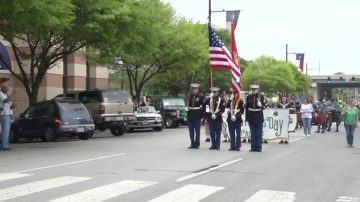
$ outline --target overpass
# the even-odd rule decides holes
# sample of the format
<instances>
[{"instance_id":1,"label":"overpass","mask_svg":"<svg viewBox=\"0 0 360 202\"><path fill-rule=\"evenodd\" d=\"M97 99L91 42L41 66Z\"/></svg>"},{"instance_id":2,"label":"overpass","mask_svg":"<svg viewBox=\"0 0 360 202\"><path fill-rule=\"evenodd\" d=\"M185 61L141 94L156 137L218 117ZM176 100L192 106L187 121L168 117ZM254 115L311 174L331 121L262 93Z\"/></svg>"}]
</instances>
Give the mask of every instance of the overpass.
<instances>
[{"instance_id":1,"label":"overpass","mask_svg":"<svg viewBox=\"0 0 360 202\"><path fill-rule=\"evenodd\" d=\"M342 73L337 73L333 75L316 75L310 76L312 84L312 93L313 97L317 100L327 98L327 99L338 98L347 102L351 99L356 98L354 99L360 100L360 75L349 75Z\"/></svg>"}]
</instances>

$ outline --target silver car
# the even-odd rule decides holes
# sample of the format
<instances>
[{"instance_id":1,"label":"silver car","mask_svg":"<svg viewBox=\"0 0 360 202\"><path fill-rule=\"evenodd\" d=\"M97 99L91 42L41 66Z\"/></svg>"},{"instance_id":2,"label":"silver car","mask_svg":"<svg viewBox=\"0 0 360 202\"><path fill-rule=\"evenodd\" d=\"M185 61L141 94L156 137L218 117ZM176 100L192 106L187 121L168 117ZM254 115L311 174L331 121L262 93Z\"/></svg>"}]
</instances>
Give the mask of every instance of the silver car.
<instances>
[{"instance_id":1,"label":"silver car","mask_svg":"<svg viewBox=\"0 0 360 202\"><path fill-rule=\"evenodd\" d=\"M136 120L134 121L129 122L127 126L129 132L131 132L137 129L151 128L157 131L162 131L163 129L163 123L162 116L157 112L153 106L147 106L143 107L138 107L135 113Z\"/></svg>"}]
</instances>

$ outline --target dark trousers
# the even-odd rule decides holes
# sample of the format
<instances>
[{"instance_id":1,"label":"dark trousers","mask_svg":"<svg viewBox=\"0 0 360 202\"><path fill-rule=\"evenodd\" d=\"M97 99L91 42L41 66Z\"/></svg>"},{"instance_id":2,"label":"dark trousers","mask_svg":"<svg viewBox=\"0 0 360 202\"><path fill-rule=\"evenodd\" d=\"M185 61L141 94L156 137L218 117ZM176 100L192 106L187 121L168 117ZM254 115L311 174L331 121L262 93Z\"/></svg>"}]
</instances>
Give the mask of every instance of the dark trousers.
<instances>
[{"instance_id":1,"label":"dark trousers","mask_svg":"<svg viewBox=\"0 0 360 202\"><path fill-rule=\"evenodd\" d=\"M241 123L237 122L229 121L228 124L229 130L231 141L231 149L240 149L241 147Z\"/></svg>"},{"instance_id":2,"label":"dark trousers","mask_svg":"<svg viewBox=\"0 0 360 202\"><path fill-rule=\"evenodd\" d=\"M199 147L200 145L200 133L201 119L188 118L188 124L189 132L191 143L191 147Z\"/></svg>"},{"instance_id":3,"label":"dark trousers","mask_svg":"<svg viewBox=\"0 0 360 202\"><path fill-rule=\"evenodd\" d=\"M221 136L222 126L222 122L211 120L209 122L210 136L212 145L211 148L220 149Z\"/></svg>"},{"instance_id":4,"label":"dark trousers","mask_svg":"<svg viewBox=\"0 0 360 202\"><path fill-rule=\"evenodd\" d=\"M261 122L257 123L249 123L250 130L251 134L251 149L254 150L260 150L262 149L262 145L263 127L263 123Z\"/></svg>"}]
</instances>

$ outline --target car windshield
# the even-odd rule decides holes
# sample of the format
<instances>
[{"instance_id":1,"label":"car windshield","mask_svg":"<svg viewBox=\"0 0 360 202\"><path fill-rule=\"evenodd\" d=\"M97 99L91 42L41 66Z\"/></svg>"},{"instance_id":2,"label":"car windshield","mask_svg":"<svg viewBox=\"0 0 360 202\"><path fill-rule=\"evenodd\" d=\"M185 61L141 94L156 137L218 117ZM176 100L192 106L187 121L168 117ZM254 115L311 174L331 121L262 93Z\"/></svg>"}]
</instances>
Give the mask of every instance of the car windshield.
<instances>
[{"instance_id":1,"label":"car windshield","mask_svg":"<svg viewBox=\"0 0 360 202\"><path fill-rule=\"evenodd\" d=\"M105 91L102 93L104 101L105 102L107 103L112 102L131 102L131 98L126 91L119 90L115 90L113 91Z\"/></svg>"},{"instance_id":2,"label":"car windshield","mask_svg":"<svg viewBox=\"0 0 360 202\"><path fill-rule=\"evenodd\" d=\"M163 99L163 105L164 107L171 106L185 106L185 103L183 99Z\"/></svg>"},{"instance_id":3,"label":"car windshield","mask_svg":"<svg viewBox=\"0 0 360 202\"><path fill-rule=\"evenodd\" d=\"M77 117L85 119L90 119L90 115L87 110L81 103L77 102L57 102L61 116L66 120L70 120L74 118L75 117Z\"/></svg>"},{"instance_id":4,"label":"car windshield","mask_svg":"<svg viewBox=\"0 0 360 202\"><path fill-rule=\"evenodd\" d=\"M146 106L148 107L138 107L137 109L137 113L156 113L156 112L155 108L151 106Z\"/></svg>"}]
</instances>

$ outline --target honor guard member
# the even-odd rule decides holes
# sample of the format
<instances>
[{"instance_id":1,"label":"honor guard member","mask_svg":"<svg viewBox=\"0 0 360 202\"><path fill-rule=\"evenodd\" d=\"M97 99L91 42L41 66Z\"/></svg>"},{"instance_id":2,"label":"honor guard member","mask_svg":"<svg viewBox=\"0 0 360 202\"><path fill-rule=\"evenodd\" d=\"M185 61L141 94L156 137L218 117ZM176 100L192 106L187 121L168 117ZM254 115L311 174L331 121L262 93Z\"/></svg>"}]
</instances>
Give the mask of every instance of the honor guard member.
<instances>
[{"instance_id":1,"label":"honor guard member","mask_svg":"<svg viewBox=\"0 0 360 202\"><path fill-rule=\"evenodd\" d=\"M242 114L244 114L244 104L242 100L240 99L238 94L232 89L230 89L230 93L232 90L232 95L227 105L227 108L229 108L227 119L231 141L231 145L229 151L240 151L241 145L241 134Z\"/></svg>"},{"instance_id":2,"label":"honor guard member","mask_svg":"<svg viewBox=\"0 0 360 202\"><path fill-rule=\"evenodd\" d=\"M190 135L191 144L188 149L198 149L200 145L200 132L201 120L203 116L203 111L202 106L204 102L204 98L203 96L199 94L199 89L200 85L198 84L191 84L190 86L191 90L191 94L189 97L188 104L186 110L188 111L187 120L188 118L189 137Z\"/></svg>"},{"instance_id":3,"label":"honor guard member","mask_svg":"<svg viewBox=\"0 0 360 202\"><path fill-rule=\"evenodd\" d=\"M221 135L222 125L223 120L222 115L225 109L224 103L223 99L219 95L219 88L215 87L212 87L211 90L213 94L213 96L209 101L207 104L207 109L206 111L208 115L209 126L210 132L211 142L212 146L208 149L213 150L220 150Z\"/></svg>"},{"instance_id":4,"label":"honor guard member","mask_svg":"<svg viewBox=\"0 0 360 202\"><path fill-rule=\"evenodd\" d=\"M259 85L251 85L250 87L252 90L252 94L247 97L246 102L246 120L248 121L250 129L251 135L251 148L250 152L261 152L262 150L263 125L264 119L263 110L265 107L264 96L260 95L259 90Z\"/></svg>"}]
</instances>

